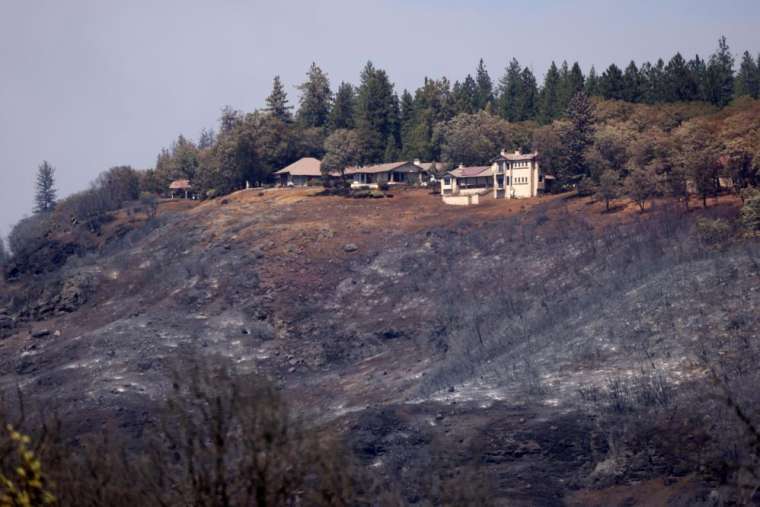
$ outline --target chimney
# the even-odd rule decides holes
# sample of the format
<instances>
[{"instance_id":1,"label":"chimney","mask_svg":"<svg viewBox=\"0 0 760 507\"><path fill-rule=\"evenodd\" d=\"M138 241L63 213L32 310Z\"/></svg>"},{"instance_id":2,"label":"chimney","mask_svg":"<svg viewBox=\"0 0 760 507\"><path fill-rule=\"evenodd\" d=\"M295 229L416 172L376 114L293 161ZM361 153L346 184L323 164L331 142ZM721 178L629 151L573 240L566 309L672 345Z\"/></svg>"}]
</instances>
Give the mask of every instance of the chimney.
<instances>
[{"instance_id":1,"label":"chimney","mask_svg":"<svg viewBox=\"0 0 760 507\"><path fill-rule=\"evenodd\" d=\"M419 158L415 158L413 161L414 166L415 165L419 165L421 164L421 160Z\"/></svg>"},{"instance_id":2,"label":"chimney","mask_svg":"<svg viewBox=\"0 0 760 507\"><path fill-rule=\"evenodd\" d=\"M514 154L516 155L520 155L520 150L518 149L516 150L515 150Z\"/></svg>"},{"instance_id":3,"label":"chimney","mask_svg":"<svg viewBox=\"0 0 760 507\"><path fill-rule=\"evenodd\" d=\"M506 157L507 153L505 149L502 149L500 153L500 154L502 157Z\"/></svg>"},{"instance_id":4,"label":"chimney","mask_svg":"<svg viewBox=\"0 0 760 507\"><path fill-rule=\"evenodd\" d=\"M459 166L460 169L464 168L464 164L462 163L460 163Z\"/></svg>"}]
</instances>

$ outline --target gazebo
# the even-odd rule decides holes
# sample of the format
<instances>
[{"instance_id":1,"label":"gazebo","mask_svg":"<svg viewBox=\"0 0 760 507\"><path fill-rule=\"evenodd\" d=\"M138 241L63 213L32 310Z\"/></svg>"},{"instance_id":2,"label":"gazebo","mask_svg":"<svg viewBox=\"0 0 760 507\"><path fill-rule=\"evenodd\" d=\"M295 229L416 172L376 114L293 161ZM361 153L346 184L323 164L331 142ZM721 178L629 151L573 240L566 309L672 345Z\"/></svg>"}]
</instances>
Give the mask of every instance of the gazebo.
<instances>
[{"instance_id":1,"label":"gazebo","mask_svg":"<svg viewBox=\"0 0 760 507\"><path fill-rule=\"evenodd\" d=\"M190 180L186 179L182 179L178 180L175 180L170 183L169 188L171 192L171 198L175 198L175 191L180 191L180 192L184 191L184 196L186 200L188 197L188 192L191 188Z\"/></svg>"}]
</instances>

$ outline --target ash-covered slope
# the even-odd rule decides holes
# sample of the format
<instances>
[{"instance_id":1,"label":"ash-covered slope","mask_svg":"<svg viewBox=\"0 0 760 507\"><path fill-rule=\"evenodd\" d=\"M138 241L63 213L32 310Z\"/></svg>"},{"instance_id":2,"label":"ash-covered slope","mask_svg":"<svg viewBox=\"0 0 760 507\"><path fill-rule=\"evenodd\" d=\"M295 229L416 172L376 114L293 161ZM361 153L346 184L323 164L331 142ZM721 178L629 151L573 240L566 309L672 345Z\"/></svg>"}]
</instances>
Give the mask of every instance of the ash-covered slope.
<instances>
[{"instance_id":1,"label":"ash-covered slope","mask_svg":"<svg viewBox=\"0 0 760 507\"><path fill-rule=\"evenodd\" d=\"M695 478L683 485L694 464L662 443L626 433L613 445L609 423L618 406L627 417L668 414L703 381L705 350L718 350L727 339L757 333L760 296L760 249L756 241L736 239L718 246L705 243L693 230L696 215L663 206L641 215L628 208L609 215L583 200L558 197L514 202L488 201L478 208L450 208L423 191L407 191L383 200L352 200L295 190L249 191L183 210L168 211L104 244L98 251L70 259L59 271L7 283L2 303L7 337L0 341L0 381L5 389L19 384L29 400L55 407L81 431L93 431L112 418L136 436L153 420L152 405L163 398L171 370L195 354L229 356L241 369L263 372L280 383L298 409L322 422L333 420L365 463L407 484L409 498L414 499L415 484L432 469L450 471L467 462L481 465L496 497L550 504L621 482L671 480L659 489L692 500L707 486ZM735 214L735 204L714 205L711 214ZM613 456L614 445L628 445L628 452Z\"/></svg>"}]
</instances>

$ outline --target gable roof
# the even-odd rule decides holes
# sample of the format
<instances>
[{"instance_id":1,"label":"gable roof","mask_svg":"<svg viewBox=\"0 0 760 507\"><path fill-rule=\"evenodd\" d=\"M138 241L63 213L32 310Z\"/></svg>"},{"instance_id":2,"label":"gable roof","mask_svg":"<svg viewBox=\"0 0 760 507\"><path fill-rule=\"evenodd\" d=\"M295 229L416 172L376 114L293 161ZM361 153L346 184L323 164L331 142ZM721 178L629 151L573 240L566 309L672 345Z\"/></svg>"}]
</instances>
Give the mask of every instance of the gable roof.
<instances>
[{"instance_id":1,"label":"gable roof","mask_svg":"<svg viewBox=\"0 0 760 507\"><path fill-rule=\"evenodd\" d=\"M467 167L459 167L447 173L455 177L461 178L476 177L482 177L491 176L491 166L471 166Z\"/></svg>"},{"instance_id":2,"label":"gable roof","mask_svg":"<svg viewBox=\"0 0 760 507\"><path fill-rule=\"evenodd\" d=\"M282 169L278 170L273 174L290 174L296 176L321 176L321 161L315 158L309 157L304 157Z\"/></svg>"},{"instance_id":3,"label":"gable roof","mask_svg":"<svg viewBox=\"0 0 760 507\"><path fill-rule=\"evenodd\" d=\"M408 165L410 166L406 172L415 172L420 169L412 163L407 161L401 161L399 162L394 162L358 167L354 166L346 168L345 175L365 173L363 174L374 174L392 171Z\"/></svg>"},{"instance_id":4,"label":"gable roof","mask_svg":"<svg viewBox=\"0 0 760 507\"><path fill-rule=\"evenodd\" d=\"M178 189L182 190L191 188L190 180L186 179L181 179L179 180L175 180L170 183L169 188L173 190Z\"/></svg>"}]
</instances>

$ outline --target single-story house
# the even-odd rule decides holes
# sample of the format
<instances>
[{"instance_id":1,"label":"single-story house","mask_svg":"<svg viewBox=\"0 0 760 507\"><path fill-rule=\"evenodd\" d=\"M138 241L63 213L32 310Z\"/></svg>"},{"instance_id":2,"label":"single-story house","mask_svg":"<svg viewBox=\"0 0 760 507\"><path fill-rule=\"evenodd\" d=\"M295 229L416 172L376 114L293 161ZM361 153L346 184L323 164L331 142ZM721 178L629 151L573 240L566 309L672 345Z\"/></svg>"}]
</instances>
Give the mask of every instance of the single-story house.
<instances>
[{"instance_id":1,"label":"single-story house","mask_svg":"<svg viewBox=\"0 0 760 507\"><path fill-rule=\"evenodd\" d=\"M312 184L318 183L322 180L321 165L321 161L315 158L309 157L304 157L282 169L279 170L274 173L278 184L282 186L306 186Z\"/></svg>"},{"instance_id":2,"label":"single-story house","mask_svg":"<svg viewBox=\"0 0 760 507\"><path fill-rule=\"evenodd\" d=\"M174 198L176 192L183 193L184 191L184 197L188 199L188 192L192 187L188 179L179 179L171 182L169 186L170 194L171 198Z\"/></svg>"},{"instance_id":3,"label":"single-story house","mask_svg":"<svg viewBox=\"0 0 760 507\"><path fill-rule=\"evenodd\" d=\"M492 188L494 184L493 170L492 166L468 166L460 165L459 167L446 173L441 180L441 195L466 195L479 194L488 189Z\"/></svg>"},{"instance_id":4,"label":"single-story house","mask_svg":"<svg viewBox=\"0 0 760 507\"><path fill-rule=\"evenodd\" d=\"M420 168L412 162L404 161L357 167L350 167L345 169L345 174L351 181L351 187L354 188L362 187L375 188L382 184L394 185L399 184L421 184L421 177Z\"/></svg>"},{"instance_id":5,"label":"single-story house","mask_svg":"<svg viewBox=\"0 0 760 507\"><path fill-rule=\"evenodd\" d=\"M554 180L552 176L545 176L539 166L537 152L522 154L518 150L513 153L501 152L500 156L493 161L492 165L494 198L518 198L533 197L547 189L547 180Z\"/></svg>"}]
</instances>

